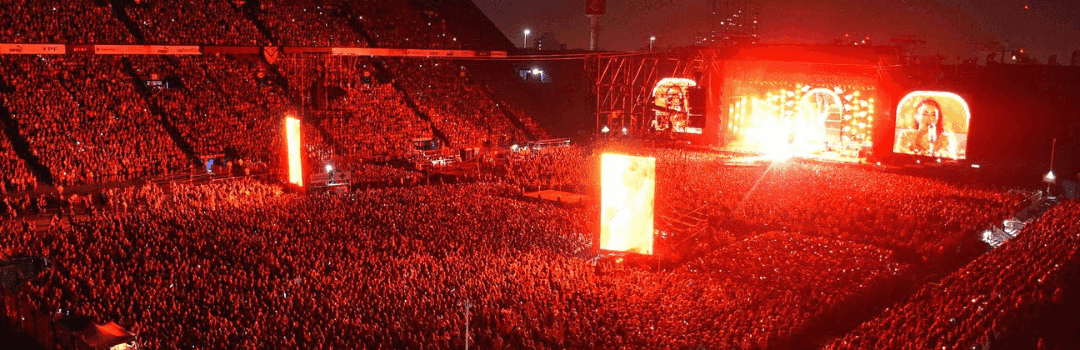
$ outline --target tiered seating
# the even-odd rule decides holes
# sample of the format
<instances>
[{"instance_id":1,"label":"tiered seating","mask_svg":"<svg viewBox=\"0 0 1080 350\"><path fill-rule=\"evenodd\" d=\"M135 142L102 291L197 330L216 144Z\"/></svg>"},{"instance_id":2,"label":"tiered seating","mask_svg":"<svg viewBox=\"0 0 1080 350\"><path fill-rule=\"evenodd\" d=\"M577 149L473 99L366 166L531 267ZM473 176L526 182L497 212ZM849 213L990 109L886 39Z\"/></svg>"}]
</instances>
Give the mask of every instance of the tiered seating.
<instances>
[{"instance_id":1,"label":"tiered seating","mask_svg":"<svg viewBox=\"0 0 1080 350\"><path fill-rule=\"evenodd\" d=\"M245 45L249 46L270 44L268 40L262 37L253 23L245 19L240 11L222 0L198 1L146 0L123 8L145 36L145 40L150 44L195 45Z\"/></svg>"},{"instance_id":2,"label":"tiered seating","mask_svg":"<svg viewBox=\"0 0 1080 350\"><path fill-rule=\"evenodd\" d=\"M1046 331L1057 324L1073 322L1072 316L1053 311L1062 306L1066 288L1075 287L1075 281L1068 278L1077 275L1078 244L1080 240L1080 203L1073 201L1061 205L1025 227L1018 237L973 261L963 268L945 277L940 283L926 286L905 303L886 310L879 316L862 324L849 334L831 344L830 348L840 349L893 348L905 347L922 348L1046 348L1041 338L1051 335Z\"/></svg>"},{"instance_id":3,"label":"tiered seating","mask_svg":"<svg viewBox=\"0 0 1080 350\"><path fill-rule=\"evenodd\" d=\"M134 44L134 39L125 27L114 15L108 3L91 0L74 0L70 1L54 0L5 0L2 5L4 10L0 12L0 42L31 43L47 43L58 44L62 43L81 44Z\"/></svg>"},{"instance_id":4,"label":"tiered seating","mask_svg":"<svg viewBox=\"0 0 1080 350\"><path fill-rule=\"evenodd\" d=\"M0 175L0 192L15 191L23 191L35 188L37 185L37 179L26 167L23 160L16 154L10 141L6 136L0 134ZM0 130L4 129L4 124L0 122Z\"/></svg>"},{"instance_id":5,"label":"tiered seating","mask_svg":"<svg viewBox=\"0 0 1080 350\"><path fill-rule=\"evenodd\" d=\"M8 108L20 124L22 135L51 172L55 183L63 185L101 183L163 174L188 169L189 163L139 97L131 80L121 69L120 59L113 57L42 57L8 56L0 59L9 75L8 81L15 86L14 92L5 95Z\"/></svg>"},{"instance_id":6,"label":"tiered seating","mask_svg":"<svg viewBox=\"0 0 1080 350\"><path fill-rule=\"evenodd\" d=\"M220 57L206 56L202 57L141 57L132 59L141 79L148 79L155 75L173 84L166 88L154 89L151 94L153 103L162 109L197 155L226 154L254 161L274 161L280 156L283 142L283 119L294 112L284 90L269 79L264 67L255 60L233 60Z\"/></svg>"},{"instance_id":7,"label":"tiered seating","mask_svg":"<svg viewBox=\"0 0 1080 350\"><path fill-rule=\"evenodd\" d=\"M282 46L325 46L363 47L368 45L360 33L356 32L350 22L352 20L346 10L333 6L320 5L315 2L303 2L284 0L264 0L259 2L261 8L257 13L258 19L267 25L278 40L277 45Z\"/></svg>"},{"instance_id":8,"label":"tiered seating","mask_svg":"<svg viewBox=\"0 0 1080 350\"><path fill-rule=\"evenodd\" d=\"M380 82L373 77L373 63L368 59L335 58L329 61L330 65L323 65L327 62L304 57L290 56L283 58L279 65L291 84L307 91L319 77L325 76L325 87L344 93L330 98L324 94L319 102L323 109L306 111L306 120L316 123L333 138L334 144L342 148L338 156L353 159L376 156L400 156L412 149L411 139L432 137L428 123L419 118L405 103L402 95L389 84Z\"/></svg>"},{"instance_id":9,"label":"tiered seating","mask_svg":"<svg viewBox=\"0 0 1080 350\"><path fill-rule=\"evenodd\" d=\"M446 24L438 12L432 11L419 12L410 7L409 3L404 1L370 1L357 4L351 7L354 17L362 26L377 47L452 49L461 48L456 39L447 29Z\"/></svg>"},{"instance_id":10,"label":"tiered seating","mask_svg":"<svg viewBox=\"0 0 1080 350\"><path fill-rule=\"evenodd\" d=\"M435 127L446 133L453 147L492 146L529 141L524 132L512 123L507 117L479 87L468 82L460 74L462 68L447 61L402 59L393 63L392 67L403 88L410 93L410 97L416 102L422 112L428 115Z\"/></svg>"}]
</instances>

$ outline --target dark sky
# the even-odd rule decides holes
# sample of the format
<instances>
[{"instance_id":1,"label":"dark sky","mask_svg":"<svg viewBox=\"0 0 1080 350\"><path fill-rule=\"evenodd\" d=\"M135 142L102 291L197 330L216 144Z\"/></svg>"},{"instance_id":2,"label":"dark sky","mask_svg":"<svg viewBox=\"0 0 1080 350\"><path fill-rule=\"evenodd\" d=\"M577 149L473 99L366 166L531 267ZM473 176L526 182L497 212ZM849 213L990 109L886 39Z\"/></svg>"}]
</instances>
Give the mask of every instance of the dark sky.
<instances>
[{"instance_id":1,"label":"dark sky","mask_svg":"<svg viewBox=\"0 0 1080 350\"><path fill-rule=\"evenodd\" d=\"M859 37L868 36L879 44L896 35L915 35L928 42L918 50L919 54L941 54L951 58L973 58L978 54L973 43L998 42L1008 48L1024 48L1044 63L1050 54L1057 54L1060 62L1068 64L1073 50L1080 50L1080 0L777 0L771 1L761 0L760 35L763 42L826 43L847 33ZM706 9L708 0L607 0L607 14L601 18L600 48L607 50L635 50L647 46L649 35L657 35L657 45L664 47L689 44L694 33L706 28ZM530 41L540 33L549 32L570 48L587 48L589 39L589 20L584 14L584 0L473 0L509 38L520 46L523 28L531 28ZM1030 10L1023 10L1024 5L1030 6Z\"/></svg>"}]
</instances>

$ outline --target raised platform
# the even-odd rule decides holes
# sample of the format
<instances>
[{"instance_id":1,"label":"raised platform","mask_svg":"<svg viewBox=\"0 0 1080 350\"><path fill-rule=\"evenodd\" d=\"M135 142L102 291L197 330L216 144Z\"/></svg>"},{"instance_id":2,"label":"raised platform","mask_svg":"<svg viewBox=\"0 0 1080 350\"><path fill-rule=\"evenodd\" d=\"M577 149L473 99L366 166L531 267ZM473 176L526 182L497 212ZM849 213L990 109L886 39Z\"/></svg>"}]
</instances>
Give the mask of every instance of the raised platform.
<instances>
[{"instance_id":1,"label":"raised platform","mask_svg":"<svg viewBox=\"0 0 1080 350\"><path fill-rule=\"evenodd\" d=\"M574 203L589 202L590 197L578 194L567 192L552 190L541 190L543 191L531 192L527 192L523 194L527 197L554 202L569 203Z\"/></svg>"}]
</instances>

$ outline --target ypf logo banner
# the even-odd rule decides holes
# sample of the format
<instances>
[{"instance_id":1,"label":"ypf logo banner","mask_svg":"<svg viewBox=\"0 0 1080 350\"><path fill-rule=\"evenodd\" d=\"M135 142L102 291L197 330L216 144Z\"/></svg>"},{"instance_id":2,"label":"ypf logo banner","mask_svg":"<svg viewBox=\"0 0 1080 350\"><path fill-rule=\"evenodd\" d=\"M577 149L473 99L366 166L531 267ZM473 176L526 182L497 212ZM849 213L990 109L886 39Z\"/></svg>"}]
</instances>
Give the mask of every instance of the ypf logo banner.
<instances>
[{"instance_id":1,"label":"ypf logo banner","mask_svg":"<svg viewBox=\"0 0 1080 350\"><path fill-rule=\"evenodd\" d=\"M601 15L605 14L606 10L606 0L586 0L586 15Z\"/></svg>"}]
</instances>

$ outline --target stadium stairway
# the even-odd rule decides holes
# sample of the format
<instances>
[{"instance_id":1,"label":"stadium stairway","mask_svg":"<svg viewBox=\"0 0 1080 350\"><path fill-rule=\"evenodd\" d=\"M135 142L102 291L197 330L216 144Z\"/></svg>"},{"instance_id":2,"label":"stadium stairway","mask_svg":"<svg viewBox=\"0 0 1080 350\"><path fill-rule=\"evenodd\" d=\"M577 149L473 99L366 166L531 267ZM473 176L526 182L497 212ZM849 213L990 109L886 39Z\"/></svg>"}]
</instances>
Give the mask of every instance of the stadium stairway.
<instances>
[{"instance_id":1,"label":"stadium stairway","mask_svg":"<svg viewBox=\"0 0 1080 350\"><path fill-rule=\"evenodd\" d=\"M133 21L126 11L126 7L131 1L119 0L110 0L111 4L111 8L114 14L124 25L136 40L140 43L146 44L145 37L141 30Z\"/></svg>"},{"instance_id":2,"label":"stadium stairway","mask_svg":"<svg viewBox=\"0 0 1080 350\"><path fill-rule=\"evenodd\" d=\"M520 129L526 135L529 140L538 140L539 136L534 134L521 119L520 116L512 112L508 107L505 101L498 99L486 84L477 84L487 97L491 99L510 122L516 127Z\"/></svg>"},{"instance_id":3,"label":"stadium stairway","mask_svg":"<svg viewBox=\"0 0 1080 350\"><path fill-rule=\"evenodd\" d=\"M402 101L419 117L429 125L435 138L448 147L454 146L449 141L445 133L440 130L431 120L430 116L421 110L415 102L411 95L407 93L405 88L401 86L400 82L393 80L391 85L402 97ZM382 64L375 64L376 69L378 70L380 75L387 76L392 76Z\"/></svg>"},{"instance_id":4,"label":"stadium stairway","mask_svg":"<svg viewBox=\"0 0 1080 350\"><path fill-rule=\"evenodd\" d=\"M5 103L0 102L0 123L3 127L3 131L5 135L9 140L15 152L23 161L27 167L41 183L52 185L53 179L50 171L33 152L28 142L22 136L19 123L12 116Z\"/></svg>"},{"instance_id":5,"label":"stadium stairway","mask_svg":"<svg viewBox=\"0 0 1080 350\"><path fill-rule=\"evenodd\" d=\"M439 12L446 21L448 29L455 34L463 49L484 50L501 50L510 51L515 50L515 46L481 10L471 0L454 0L436 1L412 0L408 2L416 9L420 11L427 10L433 10Z\"/></svg>"},{"instance_id":6,"label":"stadium stairway","mask_svg":"<svg viewBox=\"0 0 1080 350\"><path fill-rule=\"evenodd\" d=\"M260 34L274 45L280 45L280 40L272 33L262 20L260 20L255 12L259 10L259 2L256 0L247 1L240 9L244 17L253 23ZM229 1L230 6L234 6L234 2Z\"/></svg>"},{"instance_id":7,"label":"stadium stairway","mask_svg":"<svg viewBox=\"0 0 1080 350\"><path fill-rule=\"evenodd\" d=\"M178 129L172 123L170 119L163 109L154 102L150 95L151 93L146 85L142 83L129 58L125 57L122 59L123 71L130 77L132 82L151 112L159 116L159 122L182 152L192 161L196 168L201 168L205 166L200 158L195 153L192 146L185 140Z\"/></svg>"}]
</instances>

